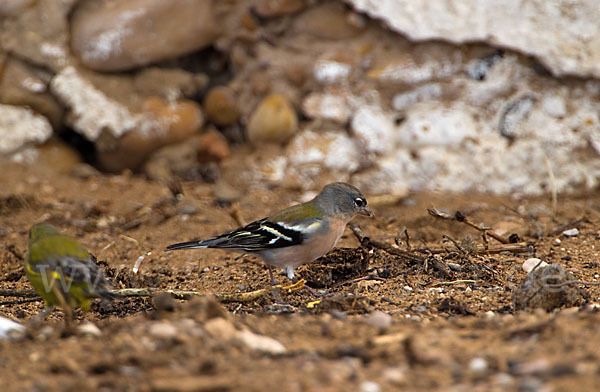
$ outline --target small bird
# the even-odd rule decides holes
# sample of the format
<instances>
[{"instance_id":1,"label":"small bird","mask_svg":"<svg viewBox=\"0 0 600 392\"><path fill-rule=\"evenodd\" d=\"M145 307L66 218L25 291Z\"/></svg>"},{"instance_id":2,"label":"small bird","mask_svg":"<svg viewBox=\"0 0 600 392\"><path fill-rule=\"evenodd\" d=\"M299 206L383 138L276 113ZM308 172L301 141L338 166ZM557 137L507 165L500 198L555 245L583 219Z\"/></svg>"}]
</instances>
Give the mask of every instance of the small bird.
<instances>
[{"instance_id":1,"label":"small bird","mask_svg":"<svg viewBox=\"0 0 600 392\"><path fill-rule=\"evenodd\" d=\"M295 280L294 271L299 265L313 261L329 252L341 237L348 222L358 214L374 217L373 211L367 204L367 200L355 186L340 182L327 184L320 193L310 201L287 208L271 216L250 223L233 231L210 239L173 244L168 246L167 250L207 248L216 248L254 254L263 259L268 266L272 284L276 284L271 267L284 268L289 279Z\"/></svg>"},{"instance_id":2,"label":"small bird","mask_svg":"<svg viewBox=\"0 0 600 392\"><path fill-rule=\"evenodd\" d=\"M27 255L25 261L25 271L28 278L35 290L44 300L46 309L38 317L43 319L57 306L61 307L65 313L65 319L68 326L72 321L72 308L80 308L85 312L89 311L91 300L97 298L112 300L119 298L119 296L109 291L110 283L104 278L93 257L83 246L73 239L60 233L56 227L46 223L42 223L33 226L29 232L29 242Z\"/></svg>"}]
</instances>

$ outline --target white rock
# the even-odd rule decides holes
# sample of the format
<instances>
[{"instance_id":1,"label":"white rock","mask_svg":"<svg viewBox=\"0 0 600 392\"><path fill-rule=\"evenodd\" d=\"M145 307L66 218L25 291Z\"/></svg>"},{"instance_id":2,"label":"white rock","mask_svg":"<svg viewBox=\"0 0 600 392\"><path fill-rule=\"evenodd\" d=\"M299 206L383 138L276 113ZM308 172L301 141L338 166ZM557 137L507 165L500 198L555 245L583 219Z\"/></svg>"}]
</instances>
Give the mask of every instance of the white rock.
<instances>
[{"instance_id":1,"label":"white rock","mask_svg":"<svg viewBox=\"0 0 600 392\"><path fill-rule=\"evenodd\" d=\"M497 317L497 314L493 311L490 310L482 314L482 318L490 320L493 319Z\"/></svg>"},{"instance_id":2,"label":"white rock","mask_svg":"<svg viewBox=\"0 0 600 392\"><path fill-rule=\"evenodd\" d=\"M362 392L380 392L381 388L379 384L373 381L364 381L360 384L359 391Z\"/></svg>"},{"instance_id":3,"label":"white rock","mask_svg":"<svg viewBox=\"0 0 600 392\"><path fill-rule=\"evenodd\" d=\"M244 330L239 332L237 336L238 340L251 349L257 351L274 355L280 355L286 353L286 348L278 341L272 338L256 334L248 330Z\"/></svg>"},{"instance_id":4,"label":"white rock","mask_svg":"<svg viewBox=\"0 0 600 392\"><path fill-rule=\"evenodd\" d=\"M403 384L406 381L407 371L406 367L402 366L398 366L396 367L392 367L384 369L382 375L383 379L392 384L397 385Z\"/></svg>"},{"instance_id":5,"label":"white rock","mask_svg":"<svg viewBox=\"0 0 600 392\"><path fill-rule=\"evenodd\" d=\"M368 325L372 326L372 327L384 330L388 328L392 325L393 321L392 316L387 313L380 311L374 311L366 316L365 321Z\"/></svg>"},{"instance_id":6,"label":"white rock","mask_svg":"<svg viewBox=\"0 0 600 392\"><path fill-rule=\"evenodd\" d=\"M279 182L283 181L286 177L286 170L288 165L288 161L287 157L283 156L278 156L267 161L264 166L258 168L259 176L269 181L275 182Z\"/></svg>"},{"instance_id":7,"label":"white rock","mask_svg":"<svg viewBox=\"0 0 600 392\"><path fill-rule=\"evenodd\" d=\"M155 322L150 326L149 330L149 334L157 338L166 339L170 339L174 338L177 334L177 328L171 324L167 322Z\"/></svg>"},{"instance_id":8,"label":"white rock","mask_svg":"<svg viewBox=\"0 0 600 392\"><path fill-rule=\"evenodd\" d=\"M397 131L392 117L383 112L380 108L372 106L365 106L358 109L351 122L351 128L353 133L360 142L360 144L366 151L380 154L390 152L394 149Z\"/></svg>"},{"instance_id":9,"label":"white rock","mask_svg":"<svg viewBox=\"0 0 600 392\"><path fill-rule=\"evenodd\" d=\"M156 122L149 115L133 113L125 106L112 99L96 88L79 73L75 67L68 66L55 76L51 83L51 89L70 110L71 114L69 121L75 130L91 141L95 141L104 129L118 137L134 129L144 132L161 131L167 132L169 124L161 124Z\"/></svg>"},{"instance_id":10,"label":"white rock","mask_svg":"<svg viewBox=\"0 0 600 392\"><path fill-rule=\"evenodd\" d=\"M425 2L417 2L409 0L346 0L357 9L377 19L381 19L391 28L414 40L442 40L456 43L473 42L486 42L495 46L513 48L523 53L537 57L556 74L575 74L586 77L590 75L600 76L600 30L597 23L600 18L600 10L596 0L583 0L575 2L532 0L524 3L520 0L511 0L491 2L482 2L478 0L466 0L458 2L451 0L433 0Z\"/></svg>"},{"instance_id":11,"label":"white rock","mask_svg":"<svg viewBox=\"0 0 600 392\"><path fill-rule=\"evenodd\" d=\"M560 118L564 117L567 113L566 102L560 95L550 94L543 97L542 102L542 107L545 112L549 115L553 117Z\"/></svg>"},{"instance_id":12,"label":"white rock","mask_svg":"<svg viewBox=\"0 0 600 392\"><path fill-rule=\"evenodd\" d=\"M469 363L469 369L474 372L482 372L488 369L488 365L486 360L485 359L480 357L477 357L472 359Z\"/></svg>"},{"instance_id":13,"label":"white rock","mask_svg":"<svg viewBox=\"0 0 600 392\"><path fill-rule=\"evenodd\" d=\"M304 113L307 117L315 119L330 120L340 124L345 124L348 120L350 116L350 110L345 100L342 96L331 94L315 93L311 93L303 100L302 107Z\"/></svg>"},{"instance_id":14,"label":"white rock","mask_svg":"<svg viewBox=\"0 0 600 392\"><path fill-rule=\"evenodd\" d=\"M317 81L322 84L330 84L339 83L343 81L347 80L350 75L352 69L350 65L343 63L334 61L326 60L318 60L314 67L314 76Z\"/></svg>"},{"instance_id":15,"label":"white rock","mask_svg":"<svg viewBox=\"0 0 600 392\"><path fill-rule=\"evenodd\" d=\"M24 326L12 320L5 317L0 316L0 339L10 339L20 335L20 334L24 332L25 328Z\"/></svg>"},{"instance_id":16,"label":"white rock","mask_svg":"<svg viewBox=\"0 0 600 392\"><path fill-rule=\"evenodd\" d=\"M576 228L571 228L573 229L566 230L562 232L562 235L568 237L574 237L579 235L579 230Z\"/></svg>"},{"instance_id":17,"label":"white rock","mask_svg":"<svg viewBox=\"0 0 600 392\"><path fill-rule=\"evenodd\" d=\"M53 130L49 122L44 116L37 114L30 109L22 107L0 104L0 153L5 154L10 154L18 151L31 143L38 144L48 140L52 134Z\"/></svg>"},{"instance_id":18,"label":"white rock","mask_svg":"<svg viewBox=\"0 0 600 392\"><path fill-rule=\"evenodd\" d=\"M455 146L459 144L466 138L477 136L477 125L469 111L464 108L457 109L451 108L443 108L438 104L423 104L415 106L412 110L407 112L407 119L400 127L398 134L398 139L403 146L408 147L431 146Z\"/></svg>"},{"instance_id":19,"label":"white rock","mask_svg":"<svg viewBox=\"0 0 600 392\"><path fill-rule=\"evenodd\" d=\"M546 266L549 264L544 261L538 258L529 258L522 264L522 268L526 273L530 273L537 265L538 267L536 268L541 268Z\"/></svg>"},{"instance_id":20,"label":"white rock","mask_svg":"<svg viewBox=\"0 0 600 392\"><path fill-rule=\"evenodd\" d=\"M79 332L85 335L97 336L101 336L102 334L101 330L93 323L86 320L86 321L79 326L78 329Z\"/></svg>"},{"instance_id":21,"label":"white rock","mask_svg":"<svg viewBox=\"0 0 600 392\"><path fill-rule=\"evenodd\" d=\"M294 166L308 164L319 164L334 170L343 170L349 172L354 172L360 167L361 159L359 150L352 139L342 132L322 132L306 131L298 134L290 143L287 149L287 154L290 164Z\"/></svg>"},{"instance_id":22,"label":"white rock","mask_svg":"<svg viewBox=\"0 0 600 392\"><path fill-rule=\"evenodd\" d=\"M443 92L441 84L437 83L430 83L404 93L397 93L392 99L392 107L396 110L400 111L408 108L414 104L423 101L431 100L440 97Z\"/></svg>"}]
</instances>

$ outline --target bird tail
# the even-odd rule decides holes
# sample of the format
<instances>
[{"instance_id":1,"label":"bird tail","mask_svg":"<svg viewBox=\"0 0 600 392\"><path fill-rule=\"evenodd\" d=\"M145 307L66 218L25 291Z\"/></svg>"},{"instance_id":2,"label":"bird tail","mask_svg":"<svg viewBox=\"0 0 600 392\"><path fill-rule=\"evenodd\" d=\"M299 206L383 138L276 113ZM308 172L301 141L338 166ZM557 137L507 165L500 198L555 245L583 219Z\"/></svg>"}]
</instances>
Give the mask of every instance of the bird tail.
<instances>
[{"instance_id":1,"label":"bird tail","mask_svg":"<svg viewBox=\"0 0 600 392\"><path fill-rule=\"evenodd\" d=\"M205 242L207 241L190 241L186 242L178 243L167 246L166 250L171 250L192 249L208 248L210 245Z\"/></svg>"}]
</instances>

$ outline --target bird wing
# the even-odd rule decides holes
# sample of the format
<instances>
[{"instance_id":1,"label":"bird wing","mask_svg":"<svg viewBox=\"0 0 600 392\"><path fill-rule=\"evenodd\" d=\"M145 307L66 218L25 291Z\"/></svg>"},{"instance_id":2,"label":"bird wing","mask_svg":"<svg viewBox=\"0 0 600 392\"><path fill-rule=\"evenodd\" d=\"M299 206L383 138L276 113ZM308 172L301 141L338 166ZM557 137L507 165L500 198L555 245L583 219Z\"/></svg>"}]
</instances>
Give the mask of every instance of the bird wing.
<instances>
[{"instance_id":1,"label":"bird wing","mask_svg":"<svg viewBox=\"0 0 600 392\"><path fill-rule=\"evenodd\" d=\"M252 252L301 244L315 231L323 224L321 218L310 218L291 223L274 221L267 218L253 222L232 232L210 239L202 241L198 244L211 248L225 248L242 250Z\"/></svg>"},{"instance_id":2,"label":"bird wing","mask_svg":"<svg viewBox=\"0 0 600 392\"><path fill-rule=\"evenodd\" d=\"M103 296L110 284L103 276L95 261L95 258L91 255L87 258L83 259L72 255L56 255L46 259L42 262L39 262L31 265L31 269L35 272L41 274L52 274L58 279L75 284L82 284L86 285L89 292Z\"/></svg>"}]
</instances>

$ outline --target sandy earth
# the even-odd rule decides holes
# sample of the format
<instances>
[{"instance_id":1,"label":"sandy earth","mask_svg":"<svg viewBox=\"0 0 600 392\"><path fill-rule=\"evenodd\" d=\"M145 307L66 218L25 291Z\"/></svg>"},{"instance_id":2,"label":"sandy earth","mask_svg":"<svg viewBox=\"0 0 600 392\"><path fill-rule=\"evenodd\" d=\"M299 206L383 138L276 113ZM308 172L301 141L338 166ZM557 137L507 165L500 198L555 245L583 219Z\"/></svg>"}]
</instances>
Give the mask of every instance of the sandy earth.
<instances>
[{"instance_id":1,"label":"sandy earth","mask_svg":"<svg viewBox=\"0 0 600 392\"><path fill-rule=\"evenodd\" d=\"M18 342L0 341L0 377L4 390L43 391L47 390L258 391L274 390L293 391L491 391L588 391L600 389L600 328L598 309L600 287L577 285L571 304L554 311L514 309L514 294L526 275L521 266L531 256L562 265L576 279L593 283L599 274L600 196L597 192L572 196L560 196L554 218L550 197L520 200L486 195L416 194L390 204L374 197L371 201L377 217L355 219L366 236L391 245L405 226L410 237L410 251L401 235L398 247L422 258L410 260L364 242L364 248L348 228L336 252L296 272L315 288L326 288L334 295L320 299L303 290L282 295L287 305L276 304L270 293L253 301L219 304L213 299L198 297L187 299L132 297L113 303L96 302L88 314L77 313L77 321L92 331L64 335L61 311L55 311L45 324ZM96 176L85 179L6 163L0 169L0 221L1 253L0 290L30 290L22 269L29 226L44 218L81 241L95 256L116 289L147 287L224 294L248 292L269 286L265 265L253 257L215 251L162 252L167 244L213 235L236 227L235 207L217 205L209 184L182 183L183 197L175 199L167 186L132 175ZM431 207L461 212L476 224L509 229L505 236L516 233L523 244L520 252L482 253L483 241L479 231L455 221L436 219L426 212ZM249 222L300 200L303 196L290 190L248 191L239 202L240 218ZM0 315L25 323L42 309L41 302L0 305ZM576 237L566 237L553 229L584 217ZM150 251L137 275L131 271L136 259ZM242 339L242 330L263 342L257 346ZM489 250L502 245L488 236ZM457 240L458 247L443 238L443 234ZM93 331L85 320L100 328ZM369 276L376 279L348 281ZM3 301L22 299L6 296Z\"/></svg>"}]
</instances>

